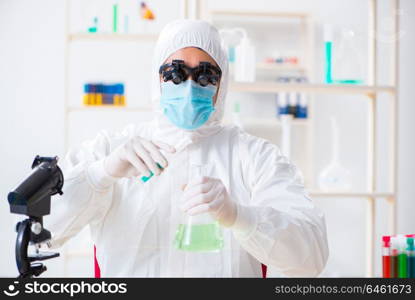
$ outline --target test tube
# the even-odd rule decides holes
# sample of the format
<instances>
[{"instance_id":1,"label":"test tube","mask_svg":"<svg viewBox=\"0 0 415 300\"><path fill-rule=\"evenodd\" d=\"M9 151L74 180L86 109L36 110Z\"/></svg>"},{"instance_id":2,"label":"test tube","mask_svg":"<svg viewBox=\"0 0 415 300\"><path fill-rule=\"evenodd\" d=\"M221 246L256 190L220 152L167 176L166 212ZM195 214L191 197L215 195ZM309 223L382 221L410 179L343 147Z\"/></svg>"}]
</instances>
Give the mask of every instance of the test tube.
<instances>
[{"instance_id":1,"label":"test tube","mask_svg":"<svg viewBox=\"0 0 415 300\"><path fill-rule=\"evenodd\" d=\"M391 237L390 240L391 251L390 262L390 277L393 278L397 278L398 276L398 242L397 237Z\"/></svg>"},{"instance_id":2,"label":"test tube","mask_svg":"<svg viewBox=\"0 0 415 300\"><path fill-rule=\"evenodd\" d=\"M94 83L89 86L91 87L90 94L90 105L96 105L97 103L96 104L97 89L97 85L98 84Z\"/></svg>"},{"instance_id":3,"label":"test tube","mask_svg":"<svg viewBox=\"0 0 415 300\"><path fill-rule=\"evenodd\" d=\"M390 240L390 236L383 236L382 239L382 262L383 278L391 278L391 268L390 270L391 262L391 257Z\"/></svg>"},{"instance_id":4,"label":"test tube","mask_svg":"<svg viewBox=\"0 0 415 300\"><path fill-rule=\"evenodd\" d=\"M278 116L286 115L289 114L288 101L288 94L285 92L279 92L277 95L277 100ZM285 77L281 77L277 79L278 84L279 83L287 83L288 81L289 80Z\"/></svg>"},{"instance_id":5,"label":"test tube","mask_svg":"<svg viewBox=\"0 0 415 300\"><path fill-rule=\"evenodd\" d=\"M299 102L297 106L296 117L299 118L306 119L308 116L308 101L306 93L300 93L299 96Z\"/></svg>"},{"instance_id":6,"label":"test tube","mask_svg":"<svg viewBox=\"0 0 415 300\"><path fill-rule=\"evenodd\" d=\"M406 241L406 237L404 236L399 236L398 239L398 278L407 278L407 262Z\"/></svg>"},{"instance_id":7,"label":"test tube","mask_svg":"<svg viewBox=\"0 0 415 300\"><path fill-rule=\"evenodd\" d=\"M109 98L110 96L109 91L110 93L110 89L108 85L107 84L103 84L102 89L102 104L110 104Z\"/></svg>"},{"instance_id":8,"label":"test tube","mask_svg":"<svg viewBox=\"0 0 415 300\"><path fill-rule=\"evenodd\" d=\"M415 252L414 237L407 237L407 241L406 239L407 245L407 278L415 278Z\"/></svg>"},{"instance_id":9,"label":"test tube","mask_svg":"<svg viewBox=\"0 0 415 300\"><path fill-rule=\"evenodd\" d=\"M308 101L306 93L302 92L304 93L298 93L298 101L297 106L296 113L295 117L304 119L308 117ZM307 78L305 77L301 77L297 78L297 80L298 83L303 83L307 82Z\"/></svg>"},{"instance_id":10,"label":"test tube","mask_svg":"<svg viewBox=\"0 0 415 300\"><path fill-rule=\"evenodd\" d=\"M95 102L96 100L96 105L102 105L103 103L102 85L102 84L103 83L100 83L96 84L96 95Z\"/></svg>"},{"instance_id":11,"label":"test tube","mask_svg":"<svg viewBox=\"0 0 415 300\"><path fill-rule=\"evenodd\" d=\"M121 83L118 85L119 101L119 105L124 106L125 104L124 86L124 85L125 84Z\"/></svg>"},{"instance_id":12,"label":"test tube","mask_svg":"<svg viewBox=\"0 0 415 300\"><path fill-rule=\"evenodd\" d=\"M118 106L120 103L120 97L119 88L119 84L114 84L113 87L113 103L112 103L113 105Z\"/></svg>"},{"instance_id":13,"label":"test tube","mask_svg":"<svg viewBox=\"0 0 415 300\"><path fill-rule=\"evenodd\" d=\"M287 95L286 92L280 92L277 94L278 108L278 115L285 115L289 114L288 107L287 99Z\"/></svg>"},{"instance_id":14,"label":"test tube","mask_svg":"<svg viewBox=\"0 0 415 300\"><path fill-rule=\"evenodd\" d=\"M89 100L90 90L90 84L84 84L84 89L83 104L85 105L89 105L89 101L91 100Z\"/></svg>"},{"instance_id":15,"label":"test tube","mask_svg":"<svg viewBox=\"0 0 415 300\"><path fill-rule=\"evenodd\" d=\"M289 92L288 95L288 110L289 114L290 114L294 117L296 117L297 113L298 95L298 93L296 92ZM293 82L295 80L290 80L290 82Z\"/></svg>"}]
</instances>

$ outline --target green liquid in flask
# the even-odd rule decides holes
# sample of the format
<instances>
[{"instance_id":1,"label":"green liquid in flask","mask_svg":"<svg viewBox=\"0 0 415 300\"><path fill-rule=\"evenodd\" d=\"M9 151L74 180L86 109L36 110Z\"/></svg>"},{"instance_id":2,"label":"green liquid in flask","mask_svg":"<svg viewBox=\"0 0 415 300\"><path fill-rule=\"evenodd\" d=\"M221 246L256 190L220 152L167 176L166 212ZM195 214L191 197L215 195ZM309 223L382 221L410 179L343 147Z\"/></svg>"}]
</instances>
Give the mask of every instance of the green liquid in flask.
<instances>
[{"instance_id":1,"label":"green liquid in flask","mask_svg":"<svg viewBox=\"0 0 415 300\"><path fill-rule=\"evenodd\" d=\"M177 229L175 238L174 245L177 249L185 251L198 252L219 251L223 246L223 238L219 224L215 223L211 223L209 224L201 224L191 225L179 224Z\"/></svg>"}]
</instances>

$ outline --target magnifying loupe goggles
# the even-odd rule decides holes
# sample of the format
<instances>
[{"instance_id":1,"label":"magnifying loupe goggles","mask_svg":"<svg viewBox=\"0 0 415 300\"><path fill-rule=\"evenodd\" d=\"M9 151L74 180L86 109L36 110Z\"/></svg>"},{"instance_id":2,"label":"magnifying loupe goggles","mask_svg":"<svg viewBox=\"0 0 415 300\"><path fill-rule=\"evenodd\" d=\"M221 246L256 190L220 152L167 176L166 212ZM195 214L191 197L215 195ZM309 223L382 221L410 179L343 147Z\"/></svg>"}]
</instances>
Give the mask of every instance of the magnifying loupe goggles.
<instances>
[{"instance_id":1,"label":"magnifying loupe goggles","mask_svg":"<svg viewBox=\"0 0 415 300\"><path fill-rule=\"evenodd\" d=\"M175 84L179 84L182 82L187 80L190 75L193 80L203 87L209 84L216 85L220 80L222 72L219 68L213 65L209 62L200 62L199 65L193 68L186 66L183 60L173 60L173 62L162 65L159 70L159 74L161 74L164 82L171 81Z\"/></svg>"}]
</instances>

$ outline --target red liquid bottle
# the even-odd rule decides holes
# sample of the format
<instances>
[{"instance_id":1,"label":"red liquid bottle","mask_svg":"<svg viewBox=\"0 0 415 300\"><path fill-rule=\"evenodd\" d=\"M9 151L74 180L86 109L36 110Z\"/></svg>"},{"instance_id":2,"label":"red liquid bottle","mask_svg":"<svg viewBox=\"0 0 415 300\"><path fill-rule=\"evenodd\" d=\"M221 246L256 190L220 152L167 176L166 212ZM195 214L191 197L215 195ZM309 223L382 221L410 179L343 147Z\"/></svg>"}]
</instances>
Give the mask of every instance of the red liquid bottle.
<instances>
[{"instance_id":1,"label":"red liquid bottle","mask_svg":"<svg viewBox=\"0 0 415 300\"><path fill-rule=\"evenodd\" d=\"M390 240L390 236L383 236L382 239L382 262L383 278L391 278L391 263Z\"/></svg>"}]
</instances>

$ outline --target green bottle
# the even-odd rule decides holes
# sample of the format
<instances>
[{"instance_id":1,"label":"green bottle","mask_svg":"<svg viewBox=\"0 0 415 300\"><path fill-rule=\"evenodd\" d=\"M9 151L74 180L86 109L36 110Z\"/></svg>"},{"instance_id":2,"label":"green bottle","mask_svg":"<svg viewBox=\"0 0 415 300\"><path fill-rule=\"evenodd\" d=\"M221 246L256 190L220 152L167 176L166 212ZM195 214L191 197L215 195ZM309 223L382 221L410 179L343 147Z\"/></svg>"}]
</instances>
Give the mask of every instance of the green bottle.
<instances>
[{"instance_id":1,"label":"green bottle","mask_svg":"<svg viewBox=\"0 0 415 300\"><path fill-rule=\"evenodd\" d=\"M117 33L118 25L118 4L116 1L113 5L113 32L116 33Z\"/></svg>"},{"instance_id":2,"label":"green bottle","mask_svg":"<svg viewBox=\"0 0 415 300\"><path fill-rule=\"evenodd\" d=\"M332 51L333 37L331 25L325 24L324 29L324 35L325 65L325 82L329 84L332 83Z\"/></svg>"}]
</instances>

